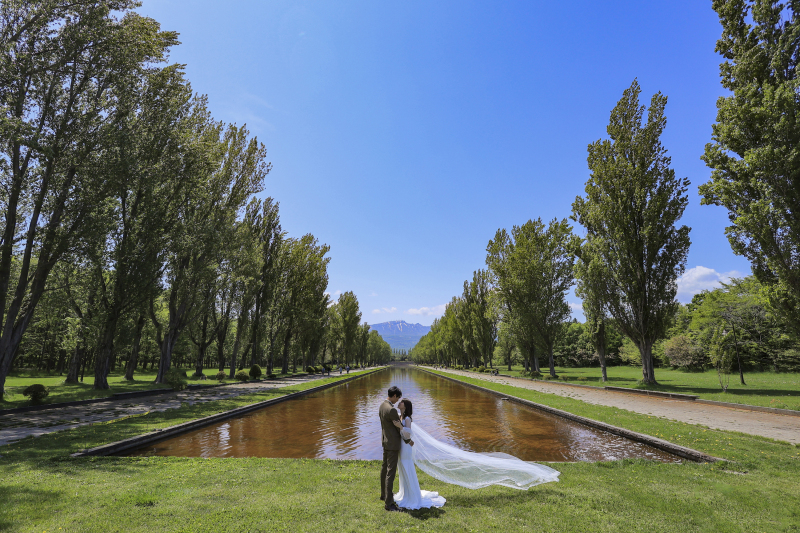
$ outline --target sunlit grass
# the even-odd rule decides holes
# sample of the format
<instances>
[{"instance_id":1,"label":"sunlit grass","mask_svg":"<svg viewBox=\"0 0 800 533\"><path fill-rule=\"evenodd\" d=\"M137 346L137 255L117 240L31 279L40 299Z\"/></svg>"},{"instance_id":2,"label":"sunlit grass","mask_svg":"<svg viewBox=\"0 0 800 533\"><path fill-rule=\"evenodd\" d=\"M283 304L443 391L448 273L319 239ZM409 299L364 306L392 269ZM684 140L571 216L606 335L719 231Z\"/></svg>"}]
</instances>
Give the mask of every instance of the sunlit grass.
<instances>
[{"instance_id":1,"label":"sunlit grass","mask_svg":"<svg viewBox=\"0 0 800 533\"><path fill-rule=\"evenodd\" d=\"M22 394L25 388L32 384L37 383L47 386L50 390L48 396L43 403L54 403L105 397L120 393L144 390L169 388L165 385L153 383L157 374L155 370L136 371L133 381L125 381L124 376L124 371L110 373L108 380L110 389L104 390L94 390L93 385L93 374L86 374L84 383L68 384L64 382L67 373L60 375L54 372L32 371L21 371L13 372L7 377L5 389L6 393L0 405L0 409L9 409L31 405L31 401ZM189 383L213 384L218 382L214 379L219 369L205 369L203 373L207 379L202 381L200 377L193 376L194 368L186 369L187 379ZM235 381L228 377L222 382L227 383ZM277 377L291 376L291 373L286 375L281 374ZM230 369L225 369L227 375Z\"/></svg>"},{"instance_id":2,"label":"sunlit grass","mask_svg":"<svg viewBox=\"0 0 800 533\"><path fill-rule=\"evenodd\" d=\"M727 375L728 385L727 392L722 392L716 370L690 372L661 368L656 368L655 373L658 385L646 387L651 390L695 395L703 399L785 409L800 410L800 373L745 372L745 385L740 385L738 373ZM556 367L556 373L561 379L571 383L599 386L610 386L635 388L642 377L641 368L629 366L614 366L607 368L608 383L601 383L601 369L597 367L584 367L578 368ZM505 364L496 366L502 374L519 377L523 369L523 366L513 366L510 372ZM548 369L542 369L543 374L548 374Z\"/></svg>"},{"instance_id":3,"label":"sunlit grass","mask_svg":"<svg viewBox=\"0 0 800 533\"><path fill-rule=\"evenodd\" d=\"M449 500L443 509L410 513L385 513L378 498L379 462L291 459L105 458L68 459L71 452L297 390L317 385L319 381L256 395L214 402L56 433L0 448L0 530L17 531L145 532L334 531L526 531L787 531L800 522L800 448L758 437L708 429L518 388L475 381L481 385L686 445L731 461L712 464L666 464L639 460L599 463L557 464L562 481L519 491L498 486L474 491L442 483L419 472L422 488L438 491Z\"/></svg>"}]
</instances>

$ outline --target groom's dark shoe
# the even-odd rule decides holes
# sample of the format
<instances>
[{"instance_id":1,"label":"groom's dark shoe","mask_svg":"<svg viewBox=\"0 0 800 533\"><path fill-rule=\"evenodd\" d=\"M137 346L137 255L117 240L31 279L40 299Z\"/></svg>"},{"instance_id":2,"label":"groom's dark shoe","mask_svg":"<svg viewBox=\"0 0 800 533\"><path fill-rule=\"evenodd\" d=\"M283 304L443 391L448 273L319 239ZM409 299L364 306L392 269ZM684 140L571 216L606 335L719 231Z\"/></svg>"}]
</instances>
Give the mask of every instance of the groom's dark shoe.
<instances>
[{"instance_id":1,"label":"groom's dark shoe","mask_svg":"<svg viewBox=\"0 0 800 533\"><path fill-rule=\"evenodd\" d=\"M385 507L385 510L388 511L396 512L400 512L400 510L398 506L394 503L393 503L390 505Z\"/></svg>"}]
</instances>

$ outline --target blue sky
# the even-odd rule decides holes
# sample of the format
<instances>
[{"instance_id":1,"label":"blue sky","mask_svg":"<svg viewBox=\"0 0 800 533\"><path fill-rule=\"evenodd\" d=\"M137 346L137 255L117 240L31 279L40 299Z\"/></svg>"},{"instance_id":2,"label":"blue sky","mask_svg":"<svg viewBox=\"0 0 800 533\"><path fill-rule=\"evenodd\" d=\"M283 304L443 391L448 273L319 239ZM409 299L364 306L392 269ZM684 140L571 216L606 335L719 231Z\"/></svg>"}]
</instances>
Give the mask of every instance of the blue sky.
<instances>
[{"instance_id":1,"label":"blue sky","mask_svg":"<svg viewBox=\"0 0 800 533\"><path fill-rule=\"evenodd\" d=\"M139 12L160 21L164 29L179 31L182 44L173 50L170 60L184 64L195 91L207 95L215 119L246 125L266 146L273 166L264 193L280 201L283 228L295 237L309 232L331 246L330 293L354 290L368 323L400 319L429 325L474 270L484 267L486 245L498 229L540 217L544 220L567 217L587 178L586 145L605 136L609 113L634 78L639 78L644 104L658 90L669 97L666 131L662 139L678 176L691 179L690 202L682 221L692 227L688 272L679 283L679 300L688 301L692 294L729 276L749 273L749 262L733 254L723 233L728 214L721 208L700 205L697 188L710 174L700 159L716 115L715 99L723 94L718 75L719 56L713 50L721 28L709 1L690 0L589 2L359 0L336 2L145 0Z\"/></svg>"}]
</instances>

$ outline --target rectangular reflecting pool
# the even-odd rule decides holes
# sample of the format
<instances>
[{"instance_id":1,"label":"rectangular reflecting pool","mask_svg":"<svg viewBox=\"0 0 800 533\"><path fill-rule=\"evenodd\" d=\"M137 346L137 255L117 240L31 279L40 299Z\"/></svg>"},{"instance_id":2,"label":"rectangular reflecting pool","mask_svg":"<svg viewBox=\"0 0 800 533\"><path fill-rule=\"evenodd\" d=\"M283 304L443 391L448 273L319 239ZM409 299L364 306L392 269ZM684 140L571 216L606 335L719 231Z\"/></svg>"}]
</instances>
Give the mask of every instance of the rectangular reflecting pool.
<instances>
[{"instance_id":1,"label":"rectangular reflecting pool","mask_svg":"<svg viewBox=\"0 0 800 533\"><path fill-rule=\"evenodd\" d=\"M436 376L411 367L392 367L356 380L171 438L125 454L131 456L318 458L378 460L382 457L380 422L377 414L380 403L386 398L388 388L395 384L413 404L413 420L436 438L466 450L477 452L503 452L527 461L602 461L629 458L642 458L663 462L679 462L680 458L650 446L579 424Z\"/></svg>"}]
</instances>

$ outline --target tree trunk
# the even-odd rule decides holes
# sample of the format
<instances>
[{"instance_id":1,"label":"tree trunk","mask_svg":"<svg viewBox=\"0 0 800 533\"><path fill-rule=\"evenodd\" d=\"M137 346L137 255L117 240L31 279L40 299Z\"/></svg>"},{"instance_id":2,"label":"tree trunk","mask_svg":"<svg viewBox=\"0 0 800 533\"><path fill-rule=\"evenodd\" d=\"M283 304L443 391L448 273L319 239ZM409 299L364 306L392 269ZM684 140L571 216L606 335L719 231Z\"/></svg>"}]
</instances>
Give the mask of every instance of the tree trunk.
<instances>
[{"instance_id":1,"label":"tree trunk","mask_svg":"<svg viewBox=\"0 0 800 533\"><path fill-rule=\"evenodd\" d=\"M83 332L79 336L78 342L69 363L68 371L65 383L73 384L78 383L79 376L79 372L86 351L83 342Z\"/></svg>"},{"instance_id":2,"label":"tree trunk","mask_svg":"<svg viewBox=\"0 0 800 533\"><path fill-rule=\"evenodd\" d=\"M203 315L201 327L201 334L199 342L194 343L198 346L198 354L194 376L199 377L203 375L206 351L207 348L210 344L211 340L207 341L208 329L209 313L205 312Z\"/></svg>"},{"instance_id":3,"label":"tree trunk","mask_svg":"<svg viewBox=\"0 0 800 533\"><path fill-rule=\"evenodd\" d=\"M63 375L64 368L66 360L66 349L59 349L58 354L59 354L56 371L61 375Z\"/></svg>"},{"instance_id":4,"label":"tree trunk","mask_svg":"<svg viewBox=\"0 0 800 533\"><path fill-rule=\"evenodd\" d=\"M554 362L553 346L551 343L548 347L549 359L549 369L551 377L556 377Z\"/></svg>"},{"instance_id":5,"label":"tree trunk","mask_svg":"<svg viewBox=\"0 0 800 533\"><path fill-rule=\"evenodd\" d=\"M657 384L654 373L654 364L652 354L652 343L642 343L639 347L642 359L643 382L649 384Z\"/></svg>"},{"instance_id":6,"label":"tree trunk","mask_svg":"<svg viewBox=\"0 0 800 533\"><path fill-rule=\"evenodd\" d=\"M602 377L602 382L608 382L606 368L605 349L606 345L605 332L605 321L601 320L598 330L597 339L597 345L598 355L601 367Z\"/></svg>"},{"instance_id":7,"label":"tree trunk","mask_svg":"<svg viewBox=\"0 0 800 533\"><path fill-rule=\"evenodd\" d=\"M238 326L240 325L237 322L237 330L234 344L231 357L230 372L230 377L233 378L235 374L236 370L237 359L238 353L240 347L241 335L241 331L244 329ZM241 315L239 319L241 321Z\"/></svg>"},{"instance_id":8,"label":"tree trunk","mask_svg":"<svg viewBox=\"0 0 800 533\"><path fill-rule=\"evenodd\" d=\"M287 375L289 371L288 360L288 355L292 331L292 318L290 317L289 323L287 329L284 340L283 352L282 361L282 373Z\"/></svg>"},{"instance_id":9,"label":"tree trunk","mask_svg":"<svg viewBox=\"0 0 800 533\"><path fill-rule=\"evenodd\" d=\"M141 312L137 320L136 329L130 357L127 365L124 379L128 381L132 381L135 370L137 366L141 342L142 331L145 324L145 316Z\"/></svg>"},{"instance_id":10,"label":"tree trunk","mask_svg":"<svg viewBox=\"0 0 800 533\"><path fill-rule=\"evenodd\" d=\"M732 330L734 335L734 342L736 350L736 354L739 372L740 381L741 385L746 385L743 375L743 371L740 356L738 337L736 332L735 325L731 322L732 326Z\"/></svg>"},{"instance_id":11,"label":"tree trunk","mask_svg":"<svg viewBox=\"0 0 800 533\"><path fill-rule=\"evenodd\" d=\"M531 344L529 348L529 355L531 363L533 366L533 372L540 372L540 368L537 354L536 353L536 348L535 344Z\"/></svg>"},{"instance_id":12,"label":"tree trunk","mask_svg":"<svg viewBox=\"0 0 800 533\"><path fill-rule=\"evenodd\" d=\"M98 346L98 355L95 362L95 372L93 388L97 390L106 390L110 388L107 379L110 369L111 360L114 349L114 338L116 333L116 329L118 316L115 309L112 309L108 318L105 322Z\"/></svg>"}]
</instances>

